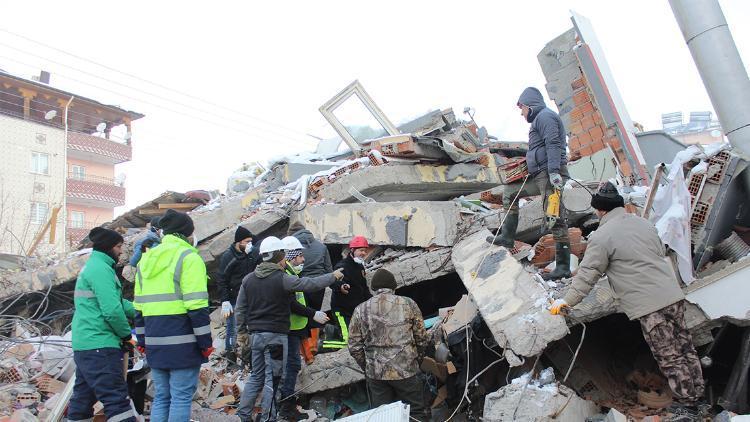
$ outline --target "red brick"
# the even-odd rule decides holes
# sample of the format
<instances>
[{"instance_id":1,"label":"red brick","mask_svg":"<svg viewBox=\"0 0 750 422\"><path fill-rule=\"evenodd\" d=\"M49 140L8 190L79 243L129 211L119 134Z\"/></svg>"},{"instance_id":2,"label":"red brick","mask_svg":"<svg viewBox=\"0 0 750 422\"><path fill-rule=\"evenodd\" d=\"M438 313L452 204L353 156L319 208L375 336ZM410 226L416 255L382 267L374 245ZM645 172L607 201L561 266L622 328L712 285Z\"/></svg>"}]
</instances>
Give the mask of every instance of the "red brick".
<instances>
[{"instance_id":1,"label":"red brick","mask_svg":"<svg viewBox=\"0 0 750 422\"><path fill-rule=\"evenodd\" d=\"M578 134L582 132L583 132L583 128L579 120L575 122L571 123L570 127L570 131L574 134Z\"/></svg>"},{"instance_id":2,"label":"red brick","mask_svg":"<svg viewBox=\"0 0 750 422\"><path fill-rule=\"evenodd\" d=\"M570 118L572 121L576 121L580 120L583 116L583 112L581 111L579 107L575 107L570 113Z\"/></svg>"},{"instance_id":3,"label":"red brick","mask_svg":"<svg viewBox=\"0 0 750 422\"><path fill-rule=\"evenodd\" d=\"M593 154L593 151L591 147L587 146L582 148L578 151L582 156L589 156Z\"/></svg>"},{"instance_id":4,"label":"red brick","mask_svg":"<svg viewBox=\"0 0 750 422\"><path fill-rule=\"evenodd\" d=\"M568 145L571 151L579 149L581 145L580 140L576 137L571 137L568 142Z\"/></svg>"},{"instance_id":5,"label":"red brick","mask_svg":"<svg viewBox=\"0 0 750 422\"><path fill-rule=\"evenodd\" d=\"M629 176L632 174L632 170L628 162L626 161L621 161L620 164L620 168L623 173L625 176Z\"/></svg>"},{"instance_id":6,"label":"red brick","mask_svg":"<svg viewBox=\"0 0 750 422\"><path fill-rule=\"evenodd\" d=\"M591 143L591 147L594 154L595 153L604 149L605 149L605 145L599 140L600 141L595 141Z\"/></svg>"},{"instance_id":7,"label":"red brick","mask_svg":"<svg viewBox=\"0 0 750 422\"><path fill-rule=\"evenodd\" d=\"M621 146L619 139L615 137L610 137L612 138L606 138L605 143L613 148L613 149L618 150L622 147Z\"/></svg>"},{"instance_id":8,"label":"red brick","mask_svg":"<svg viewBox=\"0 0 750 422\"><path fill-rule=\"evenodd\" d=\"M601 113L597 112L596 111L593 115L594 122L598 125L600 125L604 123L602 118Z\"/></svg>"},{"instance_id":9,"label":"red brick","mask_svg":"<svg viewBox=\"0 0 750 422\"><path fill-rule=\"evenodd\" d=\"M583 104L587 102L591 102L587 91L586 90L582 90L577 92L573 95L573 100L575 105L577 106Z\"/></svg>"},{"instance_id":10,"label":"red brick","mask_svg":"<svg viewBox=\"0 0 750 422\"><path fill-rule=\"evenodd\" d=\"M592 141L592 139L589 133L585 132L582 132L578 137L578 139L580 146L588 146Z\"/></svg>"},{"instance_id":11,"label":"red brick","mask_svg":"<svg viewBox=\"0 0 750 422\"><path fill-rule=\"evenodd\" d=\"M588 117L583 117L580 122L584 130L588 131L589 130L595 126L593 119L594 118Z\"/></svg>"},{"instance_id":12,"label":"red brick","mask_svg":"<svg viewBox=\"0 0 750 422\"><path fill-rule=\"evenodd\" d=\"M571 83L571 87L574 91L575 90L579 89L585 86L585 79L582 77L575 80Z\"/></svg>"},{"instance_id":13,"label":"red brick","mask_svg":"<svg viewBox=\"0 0 750 422\"><path fill-rule=\"evenodd\" d=\"M604 135L604 134L602 130L599 126L595 126L589 130L589 134L591 135L592 139L602 139Z\"/></svg>"},{"instance_id":14,"label":"red brick","mask_svg":"<svg viewBox=\"0 0 750 422\"><path fill-rule=\"evenodd\" d=\"M593 104L591 102L587 102L582 104L575 108L580 108L581 111L584 115L589 112L593 112L594 110Z\"/></svg>"}]
</instances>

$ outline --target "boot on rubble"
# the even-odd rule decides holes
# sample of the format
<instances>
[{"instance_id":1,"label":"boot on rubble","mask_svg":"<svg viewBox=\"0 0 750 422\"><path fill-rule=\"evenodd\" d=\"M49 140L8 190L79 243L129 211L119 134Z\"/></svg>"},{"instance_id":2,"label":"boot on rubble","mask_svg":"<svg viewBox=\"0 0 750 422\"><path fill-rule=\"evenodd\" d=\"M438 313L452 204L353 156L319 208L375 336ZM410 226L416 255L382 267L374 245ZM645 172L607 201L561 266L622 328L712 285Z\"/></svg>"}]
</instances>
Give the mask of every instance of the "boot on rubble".
<instances>
[{"instance_id":1,"label":"boot on rubble","mask_svg":"<svg viewBox=\"0 0 750 422\"><path fill-rule=\"evenodd\" d=\"M545 280L557 280L563 278L567 278L571 277L570 266L570 246L568 242L556 242L555 251L555 263L556 261L555 269L551 272L547 274L543 274L542 277Z\"/></svg>"},{"instance_id":2,"label":"boot on rubble","mask_svg":"<svg viewBox=\"0 0 750 422\"><path fill-rule=\"evenodd\" d=\"M291 398L282 402L279 407L278 417L278 421L299 422L307 419L308 417L307 413L302 413L298 411L296 404L293 398Z\"/></svg>"},{"instance_id":3,"label":"boot on rubble","mask_svg":"<svg viewBox=\"0 0 750 422\"><path fill-rule=\"evenodd\" d=\"M498 246L503 246L509 249L513 248L515 245L515 237L519 221L519 213L507 213L502 226L500 236L487 236L486 241Z\"/></svg>"}]
</instances>

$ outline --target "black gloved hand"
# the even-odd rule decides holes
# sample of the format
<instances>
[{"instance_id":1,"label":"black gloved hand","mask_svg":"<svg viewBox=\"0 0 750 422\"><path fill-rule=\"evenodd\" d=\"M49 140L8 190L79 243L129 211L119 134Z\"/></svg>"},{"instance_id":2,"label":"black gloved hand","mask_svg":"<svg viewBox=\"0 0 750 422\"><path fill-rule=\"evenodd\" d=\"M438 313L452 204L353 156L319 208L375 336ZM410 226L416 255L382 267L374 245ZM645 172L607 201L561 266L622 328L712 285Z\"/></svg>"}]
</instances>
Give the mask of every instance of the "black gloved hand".
<instances>
[{"instance_id":1,"label":"black gloved hand","mask_svg":"<svg viewBox=\"0 0 750 422\"><path fill-rule=\"evenodd\" d=\"M123 352L127 352L132 354L134 352L135 344L135 340L131 337L133 336L129 336L121 338L121 342L120 347Z\"/></svg>"}]
</instances>

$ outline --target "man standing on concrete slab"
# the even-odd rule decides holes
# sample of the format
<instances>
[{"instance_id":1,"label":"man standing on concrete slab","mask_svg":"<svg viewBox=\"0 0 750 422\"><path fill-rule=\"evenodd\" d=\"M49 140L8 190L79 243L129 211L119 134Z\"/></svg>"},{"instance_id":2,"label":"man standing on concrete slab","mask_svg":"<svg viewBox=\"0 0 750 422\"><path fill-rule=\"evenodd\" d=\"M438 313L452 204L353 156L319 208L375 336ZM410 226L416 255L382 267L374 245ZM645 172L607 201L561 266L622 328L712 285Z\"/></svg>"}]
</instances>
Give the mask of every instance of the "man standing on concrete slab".
<instances>
[{"instance_id":1,"label":"man standing on concrete slab","mask_svg":"<svg viewBox=\"0 0 750 422\"><path fill-rule=\"evenodd\" d=\"M160 235L160 225L159 227L160 217L152 217L147 227L147 231L146 235L138 240L134 245L133 254L130 259L129 263L132 267L136 267L141 258L142 252L142 244L147 240L151 240L151 247L154 247L159 244L161 236Z\"/></svg>"},{"instance_id":2,"label":"man standing on concrete slab","mask_svg":"<svg viewBox=\"0 0 750 422\"><path fill-rule=\"evenodd\" d=\"M244 277L254 271L259 259L259 255L253 244L254 236L246 227L238 226L235 232L234 241L221 256L218 271L217 284L222 302L222 315L226 321L225 356L230 364L236 362L237 358L235 348L236 335L234 309L241 284Z\"/></svg>"},{"instance_id":3,"label":"man standing on concrete slab","mask_svg":"<svg viewBox=\"0 0 750 422\"><path fill-rule=\"evenodd\" d=\"M327 247L321 242L314 238L313 234L305 228L303 224L297 221L291 224L288 230L287 234L293 236L299 240L304 248L303 256L304 254L305 265L300 274L301 277L313 277L331 273L333 270L331 259ZM319 291L317 292L306 292L305 297L308 306L317 310L321 310L325 291Z\"/></svg>"},{"instance_id":4,"label":"man standing on concrete slab","mask_svg":"<svg viewBox=\"0 0 750 422\"><path fill-rule=\"evenodd\" d=\"M528 87L522 93L517 103L525 120L530 123L528 150L526 157L529 176L524 185L521 180L505 185L503 192L503 204L506 214L499 237L490 236L486 239L490 242L508 248L513 248L519 220L519 208L517 198L542 195L544 202L543 210L546 210L547 199L556 190L562 191L568 178L566 148L566 131L559 115L547 107L539 90L533 87ZM560 214L552 228L552 233L556 244L555 269L543 278L551 280L570 277L570 249L566 213L561 200L560 207Z\"/></svg>"},{"instance_id":5,"label":"man standing on concrete slab","mask_svg":"<svg viewBox=\"0 0 750 422\"><path fill-rule=\"evenodd\" d=\"M275 421L276 411L273 401L277 386L282 377L288 353L287 345L290 326L290 304L294 297L290 294L297 291L315 291L325 288L343 277L343 273L338 271L312 278L300 278L285 273L286 264L284 243L279 239L271 235L261 242L259 249L263 262L258 265L255 270L244 279L238 295L236 311L236 319L238 335L251 334L252 365L253 371L244 388L238 409L238 414L243 421L250 421L257 396L263 389L262 404L262 420Z\"/></svg>"},{"instance_id":6,"label":"man standing on concrete slab","mask_svg":"<svg viewBox=\"0 0 750 422\"><path fill-rule=\"evenodd\" d=\"M135 318L134 306L122 297L122 286L116 275L114 267L119 257L123 243L123 237L115 231L96 227L88 235L94 246L90 257L77 279L74 292L75 311L72 323L72 344L74 360L76 365L76 376L73 393L68 412L68 420L93 420L93 405L98 401L103 402L105 414L108 420L135 421L135 414L131 408L127 385L123 375L123 343L129 343L132 336L128 318Z\"/></svg>"},{"instance_id":7,"label":"man standing on concrete slab","mask_svg":"<svg viewBox=\"0 0 750 422\"><path fill-rule=\"evenodd\" d=\"M139 347L145 347L154 385L155 395L151 411L151 420L181 422L190 420L192 398L196 390L200 368L213 351L210 324L206 268L195 246L193 221L187 214L169 209L160 222L164 235L161 244L144 255L138 266L134 289L136 316L136 331Z\"/></svg>"},{"instance_id":8,"label":"man standing on concrete slab","mask_svg":"<svg viewBox=\"0 0 750 422\"><path fill-rule=\"evenodd\" d=\"M430 420L425 411L422 382L418 376L421 362L427 349L428 339L420 309L412 299L394 294L397 284L394 276L386 270L380 269L374 273L371 284L376 296L357 306L351 319L348 345L350 354L364 371L372 408L398 400L403 400L411 405L411 417L421 421Z\"/></svg>"},{"instance_id":9,"label":"man standing on concrete slab","mask_svg":"<svg viewBox=\"0 0 750 422\"><path fill-rule=\"evenodd\" d=\"M366 280L364 262L369 244L366 238L362 236L354 236L348 245L350 250L346 257L335 266L343 270L344 278L332 286L333 293L331 297L331 309L334 319L333 323L338 327L339 337L334 339L328 338L328 332L323 347L330 350L340 349L347 346L348 338L348 325L356 307L372 297Z\"/></svg>"},{"instance_id":10,"label":"man standing on concrete slab","mask_svg":"<svg viewBox=\"0 0 750 422\"><path fill-rule=\"evenodd\" d=\"M587 295L599 279L601 274L605 273L622 309L631 320L639 319L644 336L656 361L667 380L681 411L698 414L696 407L704 392L704 384L700 362L684 320L685 306L684 297L671 264L666 257L664 245L652 223L645 219L625 212L623 198L611 182L605 182L590 202L600 219L600 227L590 235L584 257L563 299L558 299L552 304L551 313L559 314L563 308L575 306Z\"/></svg>"}]
</instances>

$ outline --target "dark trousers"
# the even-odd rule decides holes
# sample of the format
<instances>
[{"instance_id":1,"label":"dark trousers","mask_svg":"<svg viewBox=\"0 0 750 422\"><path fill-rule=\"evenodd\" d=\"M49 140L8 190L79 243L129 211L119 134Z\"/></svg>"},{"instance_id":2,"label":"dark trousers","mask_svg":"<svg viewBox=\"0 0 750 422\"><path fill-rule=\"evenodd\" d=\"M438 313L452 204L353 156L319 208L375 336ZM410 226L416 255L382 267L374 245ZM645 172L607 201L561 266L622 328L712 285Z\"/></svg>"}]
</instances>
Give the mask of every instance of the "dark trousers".
<instances>
[{"instance_id":1,"label":"dark trousers","mask_svg":"<svg viewBox=\"0 0 750 422\"><path fill-rule=\"evenodd\" d=\"M123 352L118 348L104 348L95 350L79 351L74 351L74 361L76 365L76 376L73 393L68 410L68 421L89 420L93 417L93 405L98 401L102 402L107 420L127 421L128 422L135 421L135 415L130 405L128 390L123 371Z\"/></svg>"},{"instance_id":2,"label":"dark trousers","mask_svg":"<svg viewBox=\"0 0 750 422\"><path fill-rule=\"evenodd\" d=\"M280 389L281 399L286 398L290 396L294 393L298 375L301 369L301 361L300 350L301 338L291 333L287 337L287 354L286 369ZM289 398L292 402L294 402L294 398Z\"/></svg>"},{"instance_id":3,"label":"dark trousers","mask_svg":"<svg viewBox=\"0 0 750 422\"><path fill-rule=\"evenodd\" d=\"M519 214L519 209L518 200L531 196L542 195L543 207L543 213L546 213L547 203L547 198L554 192L554 187L549 180L549 175L546 170L542 170L528 179L524 185L522 181L518 181L505 185L503 191L503 206L509 214ZM561 199L560 208L560 215L551 231L556 242L569 243L568 235L567 214ZM560 168L560 174L565 182L570 177L566 166ZM517 195L517 200L513 202Z\"/></svg>"},{"instance_id":4,"label":"dark trousers","mask_svg":"<svg viewBox=\"0 0 750 422\"><path fill-rule=\"evenodd\" d=\"M371 404L371 408L375 408L385 404L391 403L400 400L410 404L410 415L414 418L420 421L429 421L424 404L423 385L419 377L416 375L409 378L401 380L376 380L367 378L366 382L370 397Z\"/></svg>"}]
</instances>

